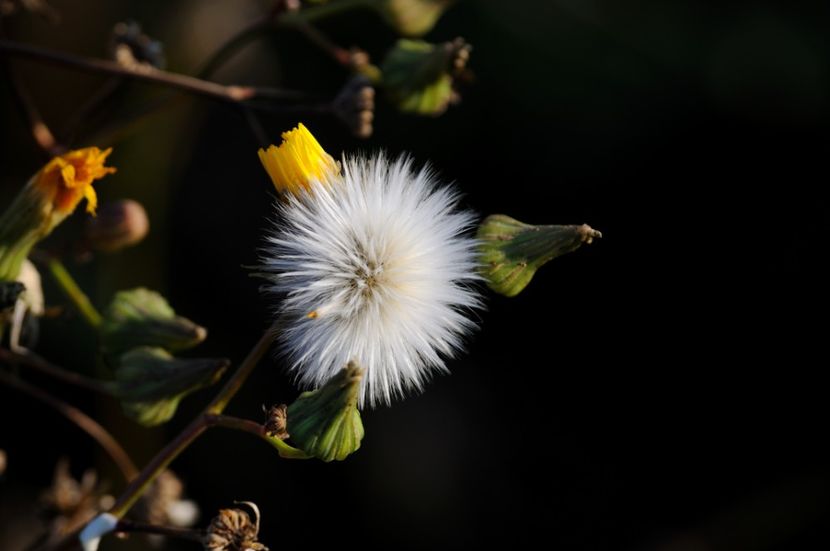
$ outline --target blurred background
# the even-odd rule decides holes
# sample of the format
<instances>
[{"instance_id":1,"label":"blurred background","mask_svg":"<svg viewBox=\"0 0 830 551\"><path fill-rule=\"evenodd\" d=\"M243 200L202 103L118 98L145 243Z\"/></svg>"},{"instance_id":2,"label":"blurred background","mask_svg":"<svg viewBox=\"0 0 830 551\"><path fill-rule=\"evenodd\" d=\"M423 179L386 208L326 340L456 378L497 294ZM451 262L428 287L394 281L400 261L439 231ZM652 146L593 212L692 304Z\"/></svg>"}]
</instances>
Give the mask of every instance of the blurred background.
<instances>
[{"instance_id":1,"label":"blurred background","mask_svg":"<svg viewBox=\"0 0 830 551\"><path fill-rule=\"evenodd\" d=\"M449 8L424 39L438 43L462 37L474 47L459 102L438 118L403 114L378 93L372 137L360 140L332 116L263 112L260 120L270 141L302 119L330 153L379 150L410 154L464 191L464 204L482 214L505 213L528 223L589 224L603 232L604 239L544 266L524 292L512 300L492 294L467 354L449 364L452 375L435 377L424 394L364 414L366 434L361 450L343 463L290 462L248 435L219 430L209 432L172 465L203 512L201 524L235 500L256 501L263 514L261 540L273 549L353 544L368 548L454 549L493 544L542 546L556 549L771 550L830 547L830 456L825 449L828 403L821 373L826 369L828 203L825 197L830 107L830 7L824 3L562 0L461 0ZM99 306L120 289L144 285L164 293L178 312L209 328L210 336L192 355L223 356L238 363L268 324L271 308L245 266L255 265L272 210L273 190L255 154L259 143L233 106L178 94L175 105L115 138L111 162L120 172L96 185L101 199L135 198L147 207L152 230L138 247L69 266ZM7 37L91 57L106 57L111 27L131 18L164 44L168 70L190 74L233 33L262 14L268 3L255 0L50 0L63 17L59 27L23 13L4 21ZM0 388L0 447L8 456L0 488L0 549L14 549L38 533L37 504L60 457L69 457L73 475L95 467L116 494L122 486L117 473L91 440L57 414L6 388ZM349 72L293 30L278 30L251 43L214 75L219 82L288 87L331 98L346 81ZM141 466L203 407L212 390L187 398L171 423L148 431L124 418L117 403L46 380L38 380L110 427ZM22 60L13 61L48 121L58 129L107 78ZM4 205L44 161L5 82L0 82L0 195ZM94 335L70 312L42 324L39 352L54 362L88 373L95 372ZM356 10L319 21L318 28L343 47L360 46L379 62L398 36L374 11ZM262 405L291 401L298 393L276 360L266 360L228 410L233 414L260 420ZM119 90L94 124L101 126L170 92L155 86L133 82ZM47 302L66 303L56 287L44 277ZM142 549L142 543L110 540L101 549ZM195 549L194 543L170 541L166 549ZM56 232L53 242L71 237L72 227Z\"/></svg>"}]
</instances>

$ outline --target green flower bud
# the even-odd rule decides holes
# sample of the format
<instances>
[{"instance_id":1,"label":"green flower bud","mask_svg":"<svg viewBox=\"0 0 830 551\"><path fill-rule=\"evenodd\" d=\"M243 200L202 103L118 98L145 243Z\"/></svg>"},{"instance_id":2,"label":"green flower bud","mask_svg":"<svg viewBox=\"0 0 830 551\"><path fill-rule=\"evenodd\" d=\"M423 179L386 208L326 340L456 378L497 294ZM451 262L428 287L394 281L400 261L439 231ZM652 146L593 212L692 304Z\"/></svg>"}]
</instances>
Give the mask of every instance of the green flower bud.
<instances>
[{"instance_id":1,"label":"green flower bud","mask_svg":"<svg viewBox=\"0 0 830 551\"><path fill-rule=\"evenodd\" d=\"M382 84L390 101L403 111L423 115L441 115L451 103L458 101L458 95L454 87L454 76L463 71L469 58L471 47L459 38L453 41L438 45L418 40L400 39L381 64Z\"/></svg>"},{"instance_id":2,"label":"green flower bud","mask_svg":"<svg viewBox=\"0 0 830 551\"><path fill-rule=\"evenodd\" d=\"M168 350L175 351L190 348L204 341L207 335L206 329L185 318L177 316L164 297L143 287L117 293L104 314L100 329L102 343L107 353L118 354L139 346L163 347Z\"/></svg>"},{"instance_id":3,"label":"green flower bud","mask_svg":"<svg viewBox=\"0 0 830 551\"><path fill-rule=\"evenodd\" d=\"M334 460L342 461L349 455L359 449L364 433L361 417L356 405L360 382L364 371L354 363L350 364L318 390L303 393L288 407L287 418L287 428L291 440L296 446L307 454L327 462Z\"/></svg>"},{"instance_id":4,"label":"green flower bud","mask_svg":"<svg viewBox=\"0 0 830 551\"><path fill-rule=\"evenodd\" d=\"M490 288L496 292L509 297L515 296L527 286L537 269L554 258L576 250L584 243L590 244L594 238L601 238L602 234L587 225L554 225L536 226L525 224L505 215L491 215L481 223L477 236L480 242L482 272Z\"/></svg>"},{"instance_id":5,"label":"green flower bud","mask_svg":"<svg viewBox=\"0 0 830 551\"><path fill-rule=\"evenodd\" d=\"M403 36L421 36L431 30L437 21L455 0L382 0L373 4L393 28Z\"/></svg>"},{"instance_id":6,"label":"green flower bud","mask_svg":"<svg viewBox=\"0 0 830 551\"><path fill-rule=\"evenodd\" d=\"M115 371L114 394L121 399L123 409L126 415L145 426L154 426L165 422L172 418L180 401L192 392L211 385L217 382L229 364L228 360L207 358L191 359L177 359L161 348L140 347L129 351L119 357Z\"/></svg>"}]
</instances>

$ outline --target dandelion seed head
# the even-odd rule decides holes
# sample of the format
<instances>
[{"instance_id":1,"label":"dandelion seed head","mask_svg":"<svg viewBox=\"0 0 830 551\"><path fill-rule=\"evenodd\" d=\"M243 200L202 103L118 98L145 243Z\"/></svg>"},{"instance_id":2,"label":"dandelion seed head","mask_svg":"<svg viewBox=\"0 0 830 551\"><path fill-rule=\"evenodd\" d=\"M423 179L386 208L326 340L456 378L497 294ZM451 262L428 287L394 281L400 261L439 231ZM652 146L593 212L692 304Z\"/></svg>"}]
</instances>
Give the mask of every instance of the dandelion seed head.
<instances>
[{"instance_id":1,"label":"dandelion seed head","mask_svg":"<svg viewBox=\"0 0 830 551\"><path fill-rule=\"evenodd\" d=\"M462 349L464 337L476 327L469 314L479 306L476 241L468 235L475 219L471 212L458 209L458 196L452 188L439 185L429 169L415 169L408 158L391 159L379 154L373 157L343 158L343 175L331 171L299 193L288 194L277 205L276 221L263 252L262 271L269 281L265 291L278 297L276 315L282 320L281 349L302 386L318 387L353 360L366 369L359 399L360 406L386 404L408 393L421 390L432 373L446 370L445 361Z\"/></svg>"}]
</instances>

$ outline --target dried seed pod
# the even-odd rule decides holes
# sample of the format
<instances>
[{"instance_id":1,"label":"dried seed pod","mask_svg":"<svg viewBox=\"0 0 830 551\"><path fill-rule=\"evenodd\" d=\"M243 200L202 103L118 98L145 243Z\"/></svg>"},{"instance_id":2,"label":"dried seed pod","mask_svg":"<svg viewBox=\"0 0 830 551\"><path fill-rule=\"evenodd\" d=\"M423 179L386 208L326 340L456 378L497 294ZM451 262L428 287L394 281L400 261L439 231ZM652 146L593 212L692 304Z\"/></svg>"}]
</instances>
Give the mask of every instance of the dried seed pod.
<instances>
[{"instance_id":1,"label":"dried seed pod","mask_svg":"<svg viewBox=\"0 0 830 551\"><path fill-rule=\"evenodd\" d=\"M278 438L283 440L289 437L286 426L287 420L287 407L284 403L273 407L266 410L266 420L264 424L265 433L270 436Z\"/></svg>"},{"instance_id":2,"label":"dried seed pod","mask_svg":"<svg viewBox=\"0 0 830 551\"><path fill-rule=\"evenodd\" d=\"M255 515L255 521L252 521L249 515L241 509L222 509L212 521L207 529L203 543L205 551L268 551L267 547L257 541L260 517L258 508L253 502L240 502L251 508Z\"/></svg>"}]
</instances>

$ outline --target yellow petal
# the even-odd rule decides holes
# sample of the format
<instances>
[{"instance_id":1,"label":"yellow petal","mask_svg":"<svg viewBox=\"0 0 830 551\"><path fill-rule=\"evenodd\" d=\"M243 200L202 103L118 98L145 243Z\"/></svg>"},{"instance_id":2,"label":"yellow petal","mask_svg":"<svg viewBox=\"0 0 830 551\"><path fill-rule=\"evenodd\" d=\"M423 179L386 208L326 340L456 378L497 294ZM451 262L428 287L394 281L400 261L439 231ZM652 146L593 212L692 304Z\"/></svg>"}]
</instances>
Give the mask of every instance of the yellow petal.
<instances>
[{"instance_id":1,"label":"yellow petal","mask_svg":"<svg viewBox=\"0 0 830 551\"><path fill-rule=\"evenodd\" d=\"M324 184L339 175L339 168L337 162L329 155L325 151L304 125L300 123L298 127L282 134L283 142L279 147L272 145L266 150L260 149L258 153L260 160L279 193L291 193L298 194L303 190L308 191L312 190L315 183Z\"/></svg>"}]
</instances>

